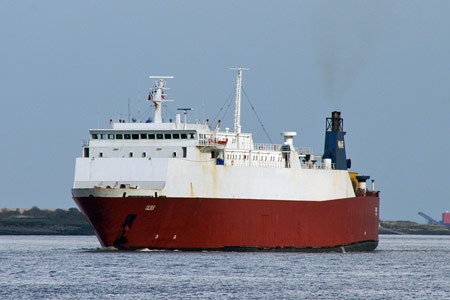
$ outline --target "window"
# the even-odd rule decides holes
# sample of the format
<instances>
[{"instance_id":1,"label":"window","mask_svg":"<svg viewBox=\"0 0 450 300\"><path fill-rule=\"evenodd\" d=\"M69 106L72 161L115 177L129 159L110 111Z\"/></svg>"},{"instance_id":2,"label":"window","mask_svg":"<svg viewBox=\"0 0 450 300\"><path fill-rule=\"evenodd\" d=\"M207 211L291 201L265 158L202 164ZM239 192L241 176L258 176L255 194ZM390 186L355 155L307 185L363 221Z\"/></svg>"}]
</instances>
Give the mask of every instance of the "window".
<instances>
[{"instance_id":1,"label":"window","mask_svg":"<svg viewBox=\"0 0 450 300\"><path fill-rule=\"evenodd\" d=\"M131 137L131 135L129 134L124 134L124 139L130 139Z\"/></svg>"},{"instance_id":2,"label":"window","mask_svg":"<svg viewBox=\"0 0 450 300\"><path fill-rule=\"evenodd\" d=\"M92 139L98 139L98 134L92 134Z\"/></svg>"},{"instance_id":3,"label":"window","mask_svg":"<svg viewBox=\"0 0 450 300\"><path fill-rule=\"evenodd\" d=\"M101 151L99 154L100 159L102 156L103 158L103 153Z\"/></svg>"},{"instance_id":4,"label":"window","mask_svg":"<svg viewBox=\"0 0 450 300\"><path fill-rule=\"evenodd\" d=\"M143 152L142 155L142 157L146 157L146 152Z\"/></svg>"},{"instance_id":5,"label":"window","mask_svg":"<svg viewBox=\"0 0 450 300\"><path fill-rule=\"evenodd\" d=\"M105 140L107 137L107 135L105 134L101 134L100 136L102 140Z\"/></svg>"},{"instance_id":6,"label":"window","mask_svg":"<svg viewBox=\"0 0 450 300\"><path fill-rule=\"evenodd\" d=\"M157 139L163 139L163 134L156 134Z\"/></svg>"},{"instance_id":7,"label":"window","mask_svg":"<svg viewBox=\"0 0 450 300\"><path fill-rule=\"evenodd\" d=\"M191 139L195 139L195 134L194 133L190 133L190 137Z\"/></svg>"},{"instance_id":8,"label":"window","mask_svg":"<svg viewBox=\"0 0 450 300\"><path fill-rule=\"evenodd\" d=\"M151 139L155 139L155 134L148 134L148 138Z\"/></svg>"},{"instance_id":9,"label":"window","mask_svg":"<svg viewBox=\"0 0 450 300\"><path fill-rule=\"evenodd\" d=\"M177 133L174 133L173 135L173 139L179 139L180 137L181 136Z\"/></svg>"},{"instance_id":10,"label":"window","mask_svg":"<svg viewBox=\"0 0 450 300\"><path fill-rule=\"evenodd\" d=\"M133 157L133 152L129 152L129 157Z\"/></svg>"},{"instance_id":11,"label":"window","mask_svg":"<svg viewBox=\"0 0 450 300\"><path fill-rule=\"evenodd\" d=\"M123 134L116 134L116 139L123 139Z\"/></svg>"},{"instance_id":12,"label":"window","mask_svg":"<svg viewBox=\"0 0 450 300\"><path fill-rule=\"evenodd\" d=\"M134 140L139 139L139 134L132 134L132 139Z\"/></svg>"},{"instance_id":13,"label":"window","mask_svg":"<svg viewBox=\"0 0 450 300\"><path fill-rule=\"evenodd\" d=\"M187 156L187 148L186 147L182 147L183 157L184 158L188 157Z\"/></svg>"},{"instance_id":14,"label":"window","mask_svg":"<svg viewBox=\"0 0 450 300\"><path fill-rule=\"evenodd\" d=\"M170 133L166 133L165 135L164 133L164 138L167 139L172 139L172 135Z\"/></svg>"},{"instance_id":15,"label":"window","mask_svg":"<svg viewBox=\"0 0 450 300\"><path fill-rule=\"evenodd\" d=\"M140 139L147 139L147 134L143 133L140 134Z\"/></svg>"},{"instance_id":16,"label":"window","mask_svg":"<svg viewBox=\"0 0 450 300\"><path fill-rule=\"evenodd\" d=\"M174 151L172 154L172 158L173 156L175 158L177 155L176 151L175 153Z\"/></svg>"},{"instance_id":17,"label":"window","mask_svg":"<svg viewBox=\"0 0 450 300\"><path fill-rule=\"evenodd\" d=\"M108 134L108 139L114 139L114 134Z\"/></svg>"},{"instance_id":18,"label":"window","mask_svg":"<svg viewBox=\"0 0 450 300\"><path fill-rule=\"evenodd\" d=\"M181 139L187 139L187 134L183 133L181 135Z\"/></svg>"}]
</instances>

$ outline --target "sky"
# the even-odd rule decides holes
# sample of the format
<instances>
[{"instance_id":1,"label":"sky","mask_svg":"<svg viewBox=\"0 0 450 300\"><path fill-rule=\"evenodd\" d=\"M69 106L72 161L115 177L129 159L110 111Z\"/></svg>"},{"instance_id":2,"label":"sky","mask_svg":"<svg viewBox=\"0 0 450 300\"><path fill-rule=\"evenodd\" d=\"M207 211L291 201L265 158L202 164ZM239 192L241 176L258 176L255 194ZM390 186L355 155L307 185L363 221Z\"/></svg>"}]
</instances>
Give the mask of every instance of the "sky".
<instances>
[{"instance_id":1,"label":"sky","mask_svg":"<svg viewBox=\"0 0 450 300\"><path fill-rule=\"evenodd\" d=\"M384 220L408 220L424 222L417 214L420 210L440 221L442 212L450 209L449 189L450 101L450 1L130 1L24 1L0 0L0 95L1 107L0 188L0 207L17 207L64 208L75 207L70 191L73 184L75 158L81 156L81 140L87 138L90 128L107 128L111 118L127 118L129 102L131 115L141 120L153 115L147 100L148 91L154 84L148 75L171 75L169 97L176 102L167 104L166 121L178 107L192 107L191 121L214 118L225 104L220 117L225 127L233 128L233 104L225 115L227 99L235 90L236 73L228 68L240 66L250 68L243 74L243 87L273 143L282 143L281 131L296 131L295 146L311 146L315 154L323 152L325 120L336 109L343 113L347 155L352 161L352 170L372 177L380 194L380 218ZM242 101L242 132L253 132L255 142L270 142L245 96Z\"/></svg>"}]
</instances>

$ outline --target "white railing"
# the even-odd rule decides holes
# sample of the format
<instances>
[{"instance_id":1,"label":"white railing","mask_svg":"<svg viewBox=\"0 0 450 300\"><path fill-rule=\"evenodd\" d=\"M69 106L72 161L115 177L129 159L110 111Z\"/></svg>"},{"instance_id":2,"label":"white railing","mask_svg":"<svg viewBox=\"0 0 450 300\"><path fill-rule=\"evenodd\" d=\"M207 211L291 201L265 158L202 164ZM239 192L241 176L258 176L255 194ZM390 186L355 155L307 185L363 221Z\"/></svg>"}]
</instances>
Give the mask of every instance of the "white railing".
<instances>
[{"instance_id":1,"label":"white railing","mask_svg":"<svg viewBox=\"0 0 450 300\"><path fill-rule=\"evenodd\" d=\"M217 139L203 138L198 140L198 145L203 146L210 146L217 147L221 146L223 147L227 145L228 144L228 140L226 139Z\"/></svg>"},{"instance_id":2,"label":"white railing","mask_svg":"<svg viewBox=\"0 0 450 300\"><path fill-rule=\"evenodd\" d=\"M273 144L259 143L255 143L254 146L254 150L272 151L280 151L282 145L280 144Z\"/></svg>"},{"instance_id":3,"label":"white railing","mask_svg":"<svg viewBox=\"0 0 450 300\"><path fill-rule=\"evenodd\" d=\"M301 165L303 169L325 169L334 170L335 168L335 163L333 163L331 164L331 168L327 166L323 163L315 162L302 162L301 160Z\"/></svg>"},{"instance_id":4,"label":"white railing","mask_svg":"<svg viewBox=\"0 0 450 300\"><path fill-rule=\"evenodd\" d=\"M88 147L89 145L89 140L87 139L83 139L81 142L82 147Z\"/></svg>"},{"instance_id":5,"label":"white railing","mask_svg":"<svg viewBox=\"0 0 450 300\"><path fill-rule=\"evenodd\" d=\"M236 159L238 160L229 159L229 160L225 162L225 164L233 166L257 167L266 168L284 168L285 166L285 162L283 161L262 161L258 160L240 159L242 160Z\"/></svg>"},{"instance_id":6,"label":"white railing","mask_svg":"<svg viewBox=\"0 0 450 300\"><path fill-rule=\"evenodd\" d=\"M311 154L312 152L312 148L310 147L299 147L295 148L295 149L298 154Z\"/></svg>"}]
</instances>

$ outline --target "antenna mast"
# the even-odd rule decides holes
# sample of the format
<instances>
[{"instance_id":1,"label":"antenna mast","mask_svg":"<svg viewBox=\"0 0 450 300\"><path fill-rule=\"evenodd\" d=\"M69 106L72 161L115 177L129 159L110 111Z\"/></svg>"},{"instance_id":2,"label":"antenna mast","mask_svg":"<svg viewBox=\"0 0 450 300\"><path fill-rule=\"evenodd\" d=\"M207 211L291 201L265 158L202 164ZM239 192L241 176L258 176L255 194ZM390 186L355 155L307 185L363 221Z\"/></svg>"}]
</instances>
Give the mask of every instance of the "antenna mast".
<instances>
[{"instance_id":1,"label":"antenna mast","mask_svg":"<svg viewBox=\"0 0 450 300\"><path fill-rule=\"evenodd\" d=\"M241 101L242 81L242 71L245 70L250 70L247 68L237 67L239 68L230 68L230 70L237 70L237 76L236 93L235 114L234 132L237 133L241 133L241 126L240 122L241 110Z\"/></svg>"},{"instance_id":2,"label":"antenna mast","mask_svg":"<svg viewBox=\"0 0 450 300\"><path fill-rule=\"evenodd\" d=\"M159 80L155 82L155 88L154 88L150 91L149 100L153 102L155 106L155 112L154 123L162 123L162 116L161 103L164 102L168 102L173 100L166 100L164 99L165 95L164 93L164 89L166 89L166 83L164 79L171 79L175 77L171 76L149 76L149 78L154 78Z\"/></svg>"}]
</instances>

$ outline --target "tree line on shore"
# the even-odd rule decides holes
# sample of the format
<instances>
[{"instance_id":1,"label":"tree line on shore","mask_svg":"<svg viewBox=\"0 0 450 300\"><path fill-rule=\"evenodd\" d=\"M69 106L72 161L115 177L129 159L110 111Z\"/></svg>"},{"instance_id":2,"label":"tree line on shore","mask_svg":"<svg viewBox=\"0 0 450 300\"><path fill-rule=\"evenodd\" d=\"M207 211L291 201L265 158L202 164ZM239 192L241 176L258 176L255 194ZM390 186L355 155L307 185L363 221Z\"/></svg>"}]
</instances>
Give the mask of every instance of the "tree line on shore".
<instances>
[{"instance_id":1,"label":"tree line on shore","mask_svg":"<svg viewBox=\"0 0 450 300\"><path fill-rule=\"evenodd\" d=\"M81 212L76 208L47 210L49 209L39 209L36 205L30 209L9 209L3 208L0 212L0 234L20 235L24 234L37 235L91 235L95 233Z\"/></svg>"}]
</instances>

